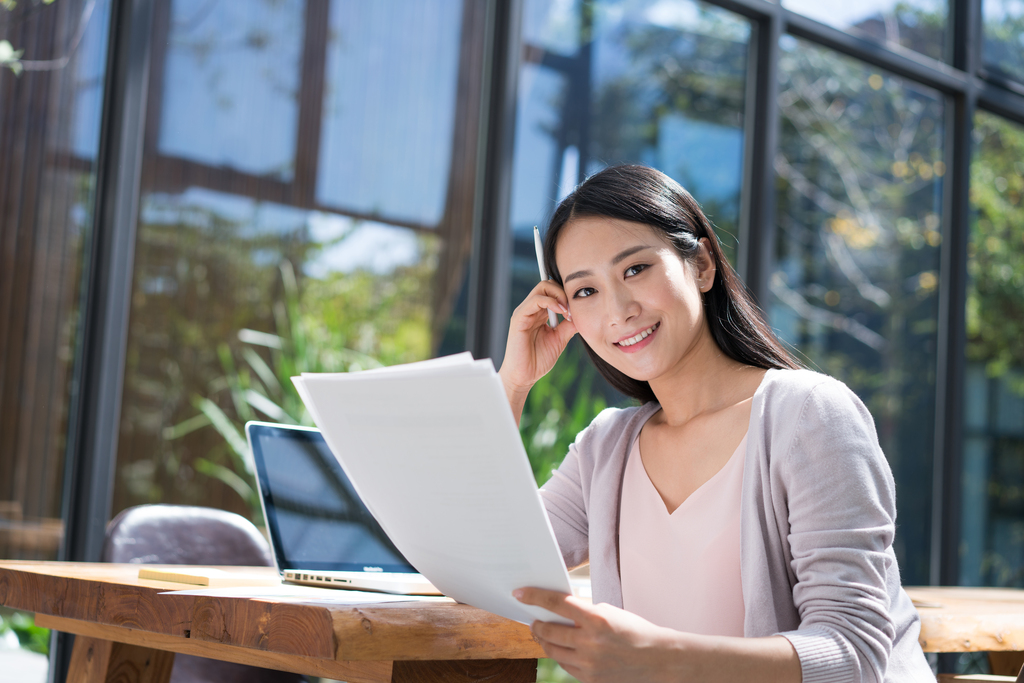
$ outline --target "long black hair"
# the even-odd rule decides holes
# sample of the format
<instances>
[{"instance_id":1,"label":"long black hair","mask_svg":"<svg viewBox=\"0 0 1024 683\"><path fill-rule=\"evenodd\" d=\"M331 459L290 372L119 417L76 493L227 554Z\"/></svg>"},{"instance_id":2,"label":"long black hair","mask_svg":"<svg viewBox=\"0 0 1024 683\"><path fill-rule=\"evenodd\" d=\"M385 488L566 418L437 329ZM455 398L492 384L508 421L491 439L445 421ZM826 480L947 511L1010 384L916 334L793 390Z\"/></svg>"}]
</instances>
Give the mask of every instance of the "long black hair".
<instances>
[{"instance_id":1,"label":"long black hair","mask_svg":"<svg viewBox=\"0 0 1024 683\"><path fill-rule=\"evenodd\" d=\"M589 177L559 204L550 222L544 243L544 259L550 276L562 286L562 278L555 261L555 249L560 232L576 217L605 217L644 224L664 235L685 261L693 261L700 255L700 238L707 238L709 250L717 268L713 285L703 296L704 308L712 337L724 354L739 362L763 369L800 367L769 327L737 274L725 257L712 225L691 195L673 179L656 169L637 165L621 165L607 168ZM611 385L624 394L645 403L657 400L648 382L630 378L600 358L588 344L582 343L599 371Z\"/></svg>"}]
</instances>

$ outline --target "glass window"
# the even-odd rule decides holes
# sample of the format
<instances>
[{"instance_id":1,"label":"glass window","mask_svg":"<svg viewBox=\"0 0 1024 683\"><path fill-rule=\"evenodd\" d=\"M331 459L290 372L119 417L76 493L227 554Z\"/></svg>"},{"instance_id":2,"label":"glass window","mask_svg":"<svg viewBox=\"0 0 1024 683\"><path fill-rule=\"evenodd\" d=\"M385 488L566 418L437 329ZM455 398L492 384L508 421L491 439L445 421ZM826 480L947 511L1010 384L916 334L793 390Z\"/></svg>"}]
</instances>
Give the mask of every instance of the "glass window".
<instances>
[{"instance_id":1,"label":"glass window","mask_svg":"<svg viewBox=\"0 0 1024 683\"><path fill-rule=\"evenodd\" d=\"M57 560L64 534L62 519L65 461L76 364L80 362L80 323L83 282L93 236L102 109L105 87L111 0L70 0L49 6L33 3L0 5L0 38L22 53L20 76L6 66L0 67L0 275L0 559Z\"/></svg>"},{"instance_id":2,"label":"glass window","mask_svg":"<svg viewBox=\"0 0 1024 683\"><path fill-rule=\"evenodd\" d=\"M686 0L563 1L529 0L524 4L523 51L519 76L510 219L514 243L510 310L518 305L539 280L532 233L534 224L544 229L558 202L589 174L615 163L641 163L659 168L689 189L712 219L731 259L735 255L744 144L743 129L750 22L712 5ZM544 482L565 456L569 444L603 406L627 400L605 384L587 358L582 346L574 339L554 369L531 390L520 428L538 480Z\"/></svg>"},{"instance_id":3,"label":"glass window","mask_svg":"<svg viewBox=\"0 0 1024 683\"><path fill-rule=\"evenodd\" d=\"M983 34L982 57L984 68L997 75L1024 82L1024 4L1016 0L982 0Z\"/></svg>"},{"instance_id":4,"label":"glass window","mask_svg":"<svg viewBox=\"0 0 1024 683\"><path fill-rule=\"evenodd\" d=\"M905 583L928 583L931 492L942 178L946 170L943 153L943 99L939 94L814 45L786 37L780 64L780 148L775 164L779 182L777 223L776 266L771 278L770 320L783 339L793 345L808 365L843 380L864 400L875 420L880 442L896 477L899 518L895 547Z\"/></svg>"},{"instance_id":5,"label":"glass window","mask_svg":"<svg viewBox=\"0 0 1024 683\"><path fill-rule=\"evenodd\" d=\"M512 304L513 308L537 282L537 270L532 241L532 226L545 226L558 201L589 174L614 163L642 163L659 168L679 181L696 197L715 224L731 258L735 251L743 157L743 120L749 22L727 11L690 0L672 0L547 2L540 0L525 3L523 61L520 72L513 170L511 221L514 241Z\"/></svg>"},{"instance_id":6,"label":"glass window","mask_svg":"<svg viewBox=\"0 0 1024 683\"><path fill-rule=\"evenodd\" d=\"M170 29L167 34L165 63L159 80L163 85L160 112L159 147L161 154L182 157L215 166L224 166L255 174L291 179L295 171L296 130L303 38L303 4L302 0L260 1L241 4L195 0L175 0L170 3ZM259 135L259 144L254 144L253 135Z\"/></svg>"},{"instance_id":7,"label":"glass window","mask_svg":"<svg viewBox=\"0 0 1024 683\"><path fill-rule=\"evenodd\" d=\"M1024 127L981 111L975 117L975 151L971 169L971 200L973 212L968 255L967 331L962 493L963 497L960 547L960 581L962 585L1024 586L1024 344L1024 218Z\"/></svg>"},{"instance_id":8,"label":"glass window","mask_svg":"<svg viewBox=\"0 0 1024 683\"><path fill-rule=\"evenodd\" d=\"M846 2L838 0L782 0L784 7L804 15L829 26L881 43L892 49L908 49L938 60L944 59L945 34L947 29L949 1L941 0L872 0L868 2Z\"/></svg>"},{"instance_id":9,"label":"glass window","mask_svg":"<svg viewBox=\"0 0 1024 683\"><path fill-rule=\"evenodd\" d=\"M400 12L389 3L349 1L332 3L327 58L327 88L323 108L322 158L345 162L325 164L318 176L317 197L322 204L364 214L382 214L391 219L433 226L440 222L447 198L448 174L437 170L449 168L453 146L460 37L460 3L437 0L417 3Z\"/></svg>"},{"instance_id":10,"label":"glass window","mask_svg":"<svg viewBox=\"0 0 1024 683\"><path fill-rule=\"evenodd\" d=\"M177 0L157 4L151 82L165 85L151 91L151 125L160 125L156 143L145 150L114 506L114 512L134 504L158 501L219 506L261 519L241 428L246 419L310 423L288 377L302 371L342 371L417 360L465 348L465 293L470 252L483 60L480 40L485 14L480 3L418 2L366 3L348 0L309 4L295 0L259 0L243 11L229 4Z\"/></svg>"}]
</instances>

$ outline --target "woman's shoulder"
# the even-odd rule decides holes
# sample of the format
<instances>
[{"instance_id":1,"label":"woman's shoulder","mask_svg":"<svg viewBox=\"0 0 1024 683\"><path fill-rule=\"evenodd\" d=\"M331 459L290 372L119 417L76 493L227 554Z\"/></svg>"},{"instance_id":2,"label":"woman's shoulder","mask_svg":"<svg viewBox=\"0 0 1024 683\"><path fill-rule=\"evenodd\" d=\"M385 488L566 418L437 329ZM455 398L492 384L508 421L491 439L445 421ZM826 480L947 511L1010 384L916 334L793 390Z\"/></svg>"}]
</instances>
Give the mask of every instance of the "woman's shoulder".
<instances>
[{"instance_id":1,"label":"woman's shoulder","mask_svg":"<svg viewBox=\"0 0 1024 683\"><path fill-rule=\"evenodd\" d=\"M800 405L810 402L845 402L852 401L859 404L859 400L852 390L840 380L825 374L810 369L774 369L767 372L757 393L760 394L762 402L773 405L785 404L789 406Z\"/></svg>"},{"instance_id":2,"label":"woman's shoulder","mask_svg":"<svg viewBox=\"0 0 1024 683\"><path fill-rule=\"evenodd\" d=\"M845 383L831 376L805 369L790 370L769 370L755 398L757 413L766 433L781 441L791 441L799 432L805 439L826 441L855 438L877 443L874 420L865 404Z\"/></svg>"},{"instance_id":3,"label":"woman's shoulder","mask_svg":"<svg viewBox=\"0 0 1024 683\"><path fill-rule=\"evenodd\" d=\"M634 426L638 429L648 417L658 410L660 406L654 402L649 402L642 405L619 408L613 407L603 409L577 437L577 441L603 439L610 435L618 435Z\"/></svg>"},{"instance_id":4,"label":"woman's shoulder","mask_svg":"<svg viewBox=\"0 0 1024 683\"><path fill-rule=\"evenodd\" d=\"M642 405L619 408L608 408L600 412L585 429L578 434L572 447L582 459L591 460L600 459L608 454L623 450L624 445L631 444L648 418L661 407L653 401Z\"/></svg>"}]
</instances>

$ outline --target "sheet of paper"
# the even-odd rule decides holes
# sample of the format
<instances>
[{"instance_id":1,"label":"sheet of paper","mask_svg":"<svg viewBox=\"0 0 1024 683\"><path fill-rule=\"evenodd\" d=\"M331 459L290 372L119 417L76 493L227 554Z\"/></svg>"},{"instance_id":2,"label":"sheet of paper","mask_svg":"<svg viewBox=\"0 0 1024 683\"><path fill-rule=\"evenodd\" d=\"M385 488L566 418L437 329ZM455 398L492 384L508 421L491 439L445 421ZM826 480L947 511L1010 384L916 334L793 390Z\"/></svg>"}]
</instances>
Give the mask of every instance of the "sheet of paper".
<instances>
[{"instance_id":1,"label":"sheet of paper","mask_svg":"<svg viewBox=\"0 0 1024 683\"><path fill-rule=\"evenodd\" d=\"M327 377L343 375L349 378L359 376L382 374L397 372L405 373L415 370L462 366L484 361L474 361L471 353L467 351L437 358L394 366L365 369L354 373L317 373L305 372L301 373L302 377L310 376Z\"/></svg>"},{"instance_id":2,"label":"sheet of paper","mask_svg":"<svg viewBox=\"0 0 1024 683\"><path fill-rule=\"evenodd\" d=\"M565 620L545 610L522 605L510 595L516 587L535 586L571 593L568 575L543 506L501 382L490 363L484 375L477 364L378 374L373 380L309 375L293 379L319 428L364 502L404 556L446 596L521 622Z\"/></svg>"},{"instance_id":3,"label":"sheet of paper","mask_svg":"<svg viewBox=\"0 0 1024 683\"><path fill-rule=\"evenodd\" d=\"M287 584L281 584L276 586L205 588L162 592L165 594L230 598L264 599L282 602L311 602L340 605L403 602L452 602L449 598L426 596L407 596L365 591L346 590Z\"/></svg>"}]
</instances>

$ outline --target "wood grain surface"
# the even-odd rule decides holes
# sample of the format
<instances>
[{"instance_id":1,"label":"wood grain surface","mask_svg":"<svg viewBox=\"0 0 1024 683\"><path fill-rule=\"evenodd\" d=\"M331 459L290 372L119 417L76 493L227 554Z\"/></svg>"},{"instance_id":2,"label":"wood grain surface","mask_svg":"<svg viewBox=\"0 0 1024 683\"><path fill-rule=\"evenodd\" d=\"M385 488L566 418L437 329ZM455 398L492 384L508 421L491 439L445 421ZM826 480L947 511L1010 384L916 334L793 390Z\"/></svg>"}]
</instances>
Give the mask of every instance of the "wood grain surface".
<instances>
[{"instance_id":1,"label":"wood grain surface","mask_svg":"<svg viewBox=\"0 0 1024 683\"><path fill-rule=\"evenodd\" d=\"M920 643L925 652L1024 651L1024 591L1011 589L940 587L906 587L906 591L914 602L921 619Z\"/></svg>"},{"instance_id":2,"label":"wood grain surface","mask_svg":"<svg viewBox=\"0 0 1024 683\"><path fill-rule=\"evenodd\" d=\"M76 645L71 665L73 671L76 666L75 658L80 656L78 645L80 639L100 643L114 641L136 646L204 657L280 670L286 670L311 676L346 681L350 683L385 683L391 680L393 667L390 661L369 661L349 662L298 656L195 640L143 631L37 614L36 621L37 625L54 630L76 634ZM95 655L81 654L81 662L88 663L90 669L104 668L106 664L102 650L98 649Z\"/></svg>"},{"instance_id":3,"label":"wood grain surface","mask_svg":"<svg viewBox=\"0 0 1024 683\"><path fill-rule=\"evenodd\" d=\"M187 586L138 578L138 565L0 561L0 605L40 614L213 643L310 658L343 661L534 659L544 654L526 626L473 607L452 602L434 603L417 602L358 605L332 605L160 594ZM273 572L270 568L220 567L224 570L248 573Z\"/></svg>"},{"instance_id":4,"label":"wood grain surface","mask_svg":"<svg viewBox=\"0 0 1024 683\"><path fill-rule=\"evenodd\" d=\"M81 634L106 642L115 641L172 652L184 652L350 681L432 680L430 670L469 681L487 677L488 668L502 668L498 680L533 680L536 659L544 654L527 627L476 608L454 603L384 603L361 605L339 605L160 594L184 585L138 579L138 565L0 561L0 604L37 614L40 625ZM925 652L1024 651L1024 591L980 588L907 587L921 617L921 643ZM114 650L104 653L95 648L80 655L83 670L109 660ZM518 662L465 664L463 675L453 669L458 660L526 660ZM273 573L272 568L222 568L226 571Z\"/></svg>"}]
</instances>

